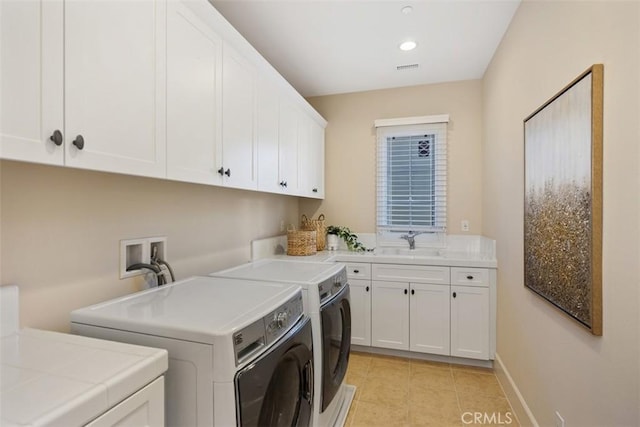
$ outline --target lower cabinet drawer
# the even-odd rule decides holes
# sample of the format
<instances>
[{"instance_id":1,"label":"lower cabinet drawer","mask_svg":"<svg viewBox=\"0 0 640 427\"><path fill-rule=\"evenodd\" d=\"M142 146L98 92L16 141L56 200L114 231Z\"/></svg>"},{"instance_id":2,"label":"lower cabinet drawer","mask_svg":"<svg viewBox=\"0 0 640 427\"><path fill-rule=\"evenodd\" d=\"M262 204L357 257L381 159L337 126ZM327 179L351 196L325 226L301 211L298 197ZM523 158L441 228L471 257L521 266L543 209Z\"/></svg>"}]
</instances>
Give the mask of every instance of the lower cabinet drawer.
<instances>
[{"instance_id":1,"label":"lower cabinet drawer","mask_svg":"<svg viewBox=\"0 0 640 427\"><path fill-rule=\"evenodd\" d=\"M489 287L489 270L484 268L452 267L451 270L451 284L454 285L470 286Z\"/></svg>"},{"instance_id":2,"label":"lower cabinet drawer","mask_svg":"<svg viewBox=\"0 0 640 427\"><path fill-rule=\"evenodd\" d=\"M450 267L411 265L380 264L372 264L372 280L389 281L419 283L442 284L450 284Z\"/></svg>"},{"instance_id":3,"label":"lower cabinet drawer","mask_svg":"<svg viewBox=\"0 0 640 427\"><path fill-rule=\"evenodd\" d=\"M367 263L346 263L347 274L348 278L353 279L364 279L366 280L371 279L371 264Z\"/></svg>"}]
</instances>

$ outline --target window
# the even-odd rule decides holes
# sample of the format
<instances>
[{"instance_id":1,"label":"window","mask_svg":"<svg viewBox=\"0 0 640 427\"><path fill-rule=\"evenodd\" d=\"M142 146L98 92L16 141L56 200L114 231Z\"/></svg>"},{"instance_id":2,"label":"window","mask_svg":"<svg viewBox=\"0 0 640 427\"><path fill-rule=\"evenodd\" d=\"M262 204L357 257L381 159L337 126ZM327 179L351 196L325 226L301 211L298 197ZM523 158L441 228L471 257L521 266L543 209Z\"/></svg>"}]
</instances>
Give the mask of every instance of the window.
<instances>
[{"instance_id":1,"label":"window","mask_svg":"<svg viewBox=\"0 0 640 427\"><path fill-rule=\"evenodd\" d=\"M430 116L402 119L376 120L378 141L377 158L377 232L406 232L411 231L444 232L446 228L446 140L448 116Z\"/></svg>"}]
</instances>

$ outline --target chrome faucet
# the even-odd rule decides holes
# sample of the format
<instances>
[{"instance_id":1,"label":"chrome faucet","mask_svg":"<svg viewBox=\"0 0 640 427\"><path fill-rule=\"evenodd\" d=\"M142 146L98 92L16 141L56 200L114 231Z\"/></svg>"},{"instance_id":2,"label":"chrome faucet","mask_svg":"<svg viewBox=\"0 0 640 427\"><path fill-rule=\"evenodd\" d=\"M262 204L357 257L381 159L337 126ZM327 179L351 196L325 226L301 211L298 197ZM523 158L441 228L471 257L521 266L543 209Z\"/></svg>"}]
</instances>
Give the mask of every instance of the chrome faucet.
<instances>
[{"instance_id":1,"label":"chrome faucet","mask_svg":"<svg viewBox=\"0 0 640 427\"><path fill-rule=\"evenodd\" d=\"M410 231L406 234L404 234L400 236L400 238L408 241L410 250L414 250L415 248L415 237L421 234L423 234L423 232L418 232Z\"/></svg>"}]
</instances>

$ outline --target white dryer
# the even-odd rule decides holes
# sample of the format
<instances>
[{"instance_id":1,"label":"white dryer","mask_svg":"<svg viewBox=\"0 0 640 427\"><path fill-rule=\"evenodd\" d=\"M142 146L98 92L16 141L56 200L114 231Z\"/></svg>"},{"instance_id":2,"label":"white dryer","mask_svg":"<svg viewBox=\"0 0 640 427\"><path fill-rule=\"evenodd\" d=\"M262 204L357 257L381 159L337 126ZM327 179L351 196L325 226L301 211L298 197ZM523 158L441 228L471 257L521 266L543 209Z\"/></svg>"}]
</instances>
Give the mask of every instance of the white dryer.
<instances>
[{"instance_id":1,"label":"white dryer","mask_svg":"<svg viewBox=\"0 0 640 427\"><path fill-rule=\"evenodd\" d=\"M71 330L76 334L167 349L169 357L169 368L166 375L166 421L169 426L252 426L273 425L306 426L310 423L313 398L313 363L311 325L308 317L304 315L300 286L274 283L265 287L264 283L207 277L195 277L172 284L148 290L71 312Z\"/></svg>"},{"instance_id":2,"label":"white dryer","mask_svg":"<svg viewBox=\"0 0 640 427\"><path fill-rule=\"evenodd\" d=\"M273 259L263 259L211 274L212 276L246 280L262 281L267 285L274 283L298 284L302 287L304 308L312 323L315 372L315 390L313 422L314 427L326 427L339 425L344 421L353 397L354 387L346 385L345 378L349 357L351 338L351 318L349 292L345 264L336 263Z\"/></svg>"}]
</instances>

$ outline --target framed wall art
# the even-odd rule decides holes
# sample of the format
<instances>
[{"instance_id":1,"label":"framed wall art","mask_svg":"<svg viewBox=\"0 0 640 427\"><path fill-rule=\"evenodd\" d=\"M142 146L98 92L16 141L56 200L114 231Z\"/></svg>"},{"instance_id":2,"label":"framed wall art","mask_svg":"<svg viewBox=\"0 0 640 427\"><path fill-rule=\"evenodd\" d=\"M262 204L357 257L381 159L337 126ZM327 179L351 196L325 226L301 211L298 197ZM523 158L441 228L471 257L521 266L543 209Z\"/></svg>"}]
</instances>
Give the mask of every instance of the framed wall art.
<instances>
[{"instance_id":1,"label":"framed wall art","mask_svg":"<svg viewBox=\"0 0 640 427\"><path fill-rule=\"evenodd\" d=\"M524 219L524 285L577 321L595 335L602 335L602 172L603 116L603 64L595 64L583 73L524 120L525 184Z\"/></svg>"}]
</instances>

